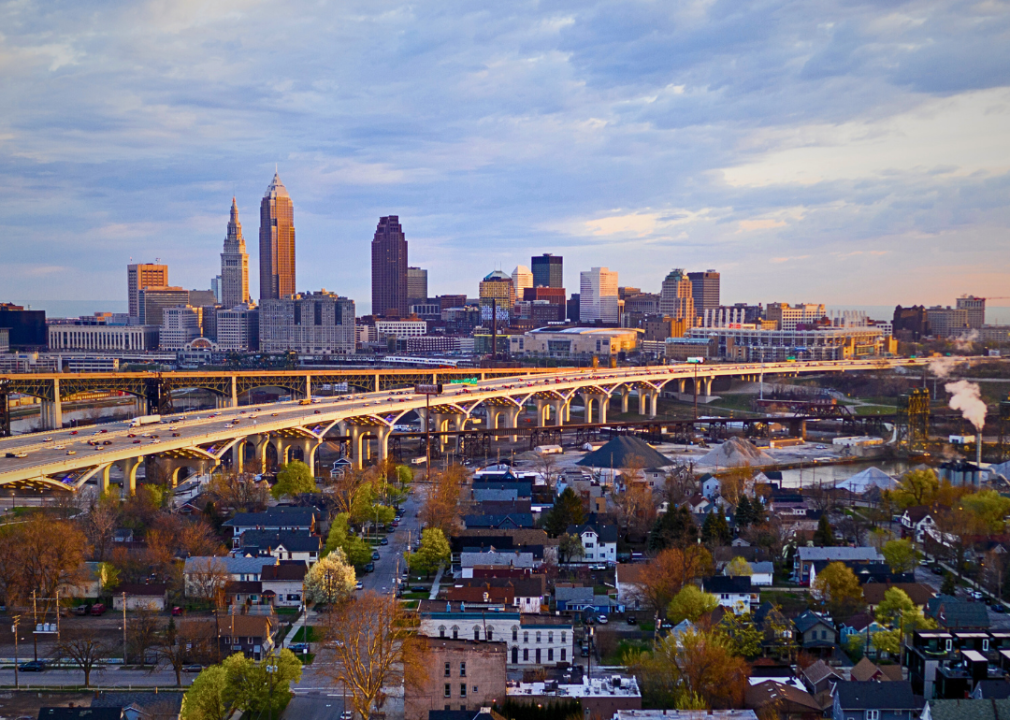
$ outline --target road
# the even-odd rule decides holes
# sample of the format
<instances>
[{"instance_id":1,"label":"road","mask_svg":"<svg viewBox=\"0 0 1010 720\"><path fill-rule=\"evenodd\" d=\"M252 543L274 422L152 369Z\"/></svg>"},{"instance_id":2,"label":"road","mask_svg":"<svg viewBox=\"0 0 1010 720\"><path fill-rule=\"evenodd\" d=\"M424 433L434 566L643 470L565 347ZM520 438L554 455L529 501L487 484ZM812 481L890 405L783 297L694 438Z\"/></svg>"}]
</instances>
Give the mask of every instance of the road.
<instances>
[{"instance_id":1,"label":"road","mask_svg":"<svg viewBox=\"0 0 1010 720\"><path fill-rule=\"evenodd\" d=\"M916 581L927 585L935 591L939 593L943 578L939 575L936 575L927 568L920 565L915 568L914 573ZM996 613L987 605L987 610L990 622L990 629L995 630L1005 630L1010 629L1010 616L1006 613ZM971 601L968 595L968 590L959 586L957 592L957 596L965 599Z\"/></svg>"}]
</instances>

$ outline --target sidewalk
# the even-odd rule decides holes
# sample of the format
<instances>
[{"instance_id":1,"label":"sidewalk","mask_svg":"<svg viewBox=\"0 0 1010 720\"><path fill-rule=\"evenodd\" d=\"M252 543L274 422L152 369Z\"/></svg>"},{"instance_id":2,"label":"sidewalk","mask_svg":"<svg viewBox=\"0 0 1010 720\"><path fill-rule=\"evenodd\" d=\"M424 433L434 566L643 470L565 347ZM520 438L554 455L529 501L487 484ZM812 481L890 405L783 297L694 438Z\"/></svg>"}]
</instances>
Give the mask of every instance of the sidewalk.
<instances>
[{"instance_id":1,"label":"sidewalk","mask_svg":"<svg viewBox=\"0 0 1010 720\"><path fill-rule=\"evenodd\" d=\"M439 588L440 579L441 579L445 568L444 564L440 566L438 571L434 579L429 598L431 600L437 599Z\"/></svg>"},{"instance_id":2,"label":"sidewalk","mask_svg":"<svg viewBox=\"0 0 1010 720\"><path fill-rule=\"evenodd\" d=\"M306 622L308 612L307 609L302 612L285 637L282 643L282 649L288 649L292 641L292 640L300 628L304 626Z\"/></svg>"}]
</instances>

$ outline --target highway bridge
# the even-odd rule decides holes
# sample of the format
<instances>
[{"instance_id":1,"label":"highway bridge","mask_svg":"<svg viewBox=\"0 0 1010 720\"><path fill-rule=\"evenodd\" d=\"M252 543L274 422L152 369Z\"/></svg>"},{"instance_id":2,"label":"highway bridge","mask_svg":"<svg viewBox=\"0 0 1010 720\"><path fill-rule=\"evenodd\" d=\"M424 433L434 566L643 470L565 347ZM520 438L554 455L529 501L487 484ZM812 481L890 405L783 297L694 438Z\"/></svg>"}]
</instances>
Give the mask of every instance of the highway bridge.
<instances>
[{"instance_id":1,"label":"highway bridge","mask_svg":"<svg viewBox=\"0 0 1010 720\"><path fill-rule=\"evenodd\" d=\"M217 410L178 415L163 413L162 423L133 428L125 421L95 427L58 429L0 439L0 484L37 489L56 488L75 491L91 480L107 490L113 465L122 469L124 489L135 492L137 471L145 458L156 457L173 485L183 467L208 472L227 460L239 471L250 455L263 467L271 445L279 464L299 456L312 466L318 446L330 436L348 437L354 464L360 467L366 458L368 439L378 446L377 458L385 460L396 424L411 410L420 414L423 428L441 432L465 430L477 414L486 420L486 427L504 431L518 428L520 413L527 407L535 408L538 427L569 423L574 400L584 408L584 423L605 423L611 399L620 398L622 412L628 412L631 399L636 398L639 416L656 417L659 394L672 383L682 393L693 382L701 395L709 395L714 378L730 376L755 381L767 374L779 375L874 370L924 365L924 359L874 359L845 361L725 364L682 364L650 367L474 370L328 372L300 371L264 373L198 373L93 375L80 378L76 375L1 376L9 391L39 395L52 391L47 402L58 403L66 387L92 390L117 386L130 393L156 380L156 387L203 387L226 399ZM287 402L238 407L240 391L268 384L287 388L303 397ZM313 396L314 386L345 383L361 391L323 398ZM415 383L443 382L444 394L430 399L413 391Z\"/></svg>"}]
</instances>

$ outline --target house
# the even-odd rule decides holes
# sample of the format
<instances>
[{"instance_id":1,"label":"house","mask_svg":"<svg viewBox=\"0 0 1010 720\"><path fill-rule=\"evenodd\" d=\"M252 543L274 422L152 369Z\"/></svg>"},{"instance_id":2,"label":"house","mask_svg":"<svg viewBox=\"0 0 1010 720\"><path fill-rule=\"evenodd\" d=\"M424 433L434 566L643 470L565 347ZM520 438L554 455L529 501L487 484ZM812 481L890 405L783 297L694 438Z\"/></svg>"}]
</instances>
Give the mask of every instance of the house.
<instances>
[{"instance_id":1,"label":"house","mask_svg":"<svg viewBox=\"0 0 1010 720\"><path fill-rule=\"evenodd\" d=\"M212 592L215 588L222 589L227 581L260 581L263 568L274 564L278 561L272 557L195 556L185 559L183 571L185 593L187 597L203 597Z\"/></svg>"},{"instance_id":2,"label":"house","mask_svg":"<svg viewBox=\"0 0 1010 720\"><path fill-rule=\"evenodd\" d=\"M818 561L836 562L834 561L865 563L882 563L884 559L878 548L866 547L799 547L796 552L794 564L794 575L800 583L806 584L810 582L812 565Z\"/></svg>"},{"instance_id":3,"label":"house","mask_svg":"<svg viewBox=\"0 0 1010 720\"><path fill-rule=\"evenodd\" d=\"M984 603L969 602L963 599L947 595L939 595L928 600L926 604L925 615L935 620L941 630L988 630L990 626L988 610Z\"/></svg>"},{"instance_id":4,"label":"house","mask_svg":"<svg viewBox=\"0 0 1010 720\"><path fill-rule=\"evenodd\" d=\"M771 716L784 720L818 720L824 716L821 707L810 693L789 684L771 681L749 686L745 694L744 707L754 710L763 718L767 715L761 712L767 709Z\"/></svg>"},{"instance_id":5,"label":"house","mask_svg":"<svg viewBox=\"0 0 1010 720\"><path fill-rule=\"evenodd\" d=\"M769 561L763 562L748 562L751 572L750 578L752 586L773 586L774 563Z\"/></svg>"},{"instance_id":6,"label":"house","mask_svg":"<svg viewBox=\"0 0 1010 720\"><path fill-rule=\"evenodd\" d=\"M695 493L690 499L685 502L693 515L701 515L706 514L712 510L715 506L713 502L700 493Z\"/></svg>"},{"instance_id":7,"label":"house","mask_svg":"<svg viewBox=\"0 0 1010 720\"><path fill-rule=\"evenodd\" d=\"M923 583L896 583L892 584L868 583L862 586L863 596L868 608L868 612L873 613L878 605L883 601L886 591L892 588L900 589L907 594L910 599L916 606L923 607L936 595L936 590Z\"/></svg>"},{"instance_id":8,"label":"house","mask_svg":"<svg viewBox=\"0 0 1010 720\"><path fill-rule=\"evenodd\" d=\"M829 655L837 645L837 631L831 619L807 609L793 620L797 631L797 641L803 650L812 654Z\"/></svg>"},{"instance_id":9,"label":"house","mask_svg":"<svg viewBox=\"0 0 1010 720\"><path fill-rule=\"evenodd\" d=\"M235 547L239 545L239 539L243 533L249 530L256 530L265 532L276 533L284 531L289 532L314 533L316 529L317 510L313 507L287 506L270 507L265 512L245 513L236 513L234 517L223 523L222 527L232 530Z\"/></svg>"},{"instance_id":10,"label":"house","mask_svg":"<svg viewBox=\"0 0 1010 720\"><path fill-rule=\"evenodd\" d=\"M580 536L583 548L583 561L589 563L600 563L605 562L616 563L616 553L618 534L616 525L588 523L578 526L572 525L567 528L566 533Z\"/></svg>"},{"instance_id":11,"label":"house","mask_svg":"<svg viewBox=\"0 0 1010 720\"><path fill-rule=\"evenodd\" d=\"M701 478L699 482L701 495L709 500L713 500L720 495L721 485L720 480L709 473L705 473Z\"/></svg>"},{"instance_id":12,"label":"house","mask_svg":"<svg viewBox=\"0 0 1010 720\"><path fill-rule=\"evenodd\" d=\"M564 586L559 584L555 589L555 599L556 609L560 612L578 612L592 607L593 603L594 591L594 587L580 587Z\"/></svg>"},{"instance_id":13,"label":"house","mask_svg":"<svg viewBox=\"0 0 1010 720\"><path fill-rule=\"evenodd\" d=\"M440 600L421 600L418 611L420 617L419 634L427 637L474 640L488 642L505 642L509 651L508 665L515 667L538 666L572 662L574 642L573 625L571 620L559 617L538 615L523 615L519 612L502 608L492 611L482 608L467 607L465 603L453 603Z\"/></svg>"},{"instance_id":14,"label":"house","mask_svg":"<svg viewBox=\"0 0 1010 720\"><path fill-rule=\"evenodd\" d=\"M463 521L467 529L489 528L496 529L532 529L534 525L533 513L511 513L500 515L490 514L486 515L470 514L464 516Z\"/></svg>"},{"instance_id":15,"label":"house","mask_svg":"<svg viewBox=\"0 0 1010 720\"><path fill-rule=\"evenodd\" d=\"M641 587L645 575L648 571L648 565L641 563L623 563L616 566L616 580L618 595L618 601L626 606L638 609L642 600Z\"/></svg>"},{"instance_id":16,"label":"house","mask_svg":"<svg viewBox=\"0 0 1010 720\"><path fill-rule=\"evenodd\" d=\"M996 680L982 680L977 683L971 694L971 699L994 699L1001 700L1010 699L1010 683L1004 678Z\"/></svg>"},{"instance_id":17,"label":"house","mask_svg":"<svg viewBox=\"0 0 1010 720\"><path fill-rule=\"evenodd\" d=\"M234 612L225 616L217 616L217 626L218 640L222 656L226 656L240 651L250 658L258 661L270 654L274 648L274 639L277 629L277 620L275 615L262 615L236 614Z\"/></svg>"},{"instance_id":18,"label":"house","mask_svg":"<svg viewBox=\"0 0 1010 720\"><path fill-rule=\"evenodd\" d=\"M1005 720L1010 714L1010 700L1004 696L1000 698L974 699L930 699L922 710L921 720ZM1001 685L1010 686L1006 681L1002 681Z\"/></svg>"},{"instance_id":19,"label":"house","mask_svg":"<svg viewBox=\"0 0 1010 720\"><path fill-rule=\"evenodd\" d=\"M95 708L72 705L68 707L43 707L39 709L38 720L125 720L124 708L120 706Z\"/></svg>"},{"instance_id":20,"label":"house","mask_svg":"<svg viewBox=\"0 0 1010 720\"><path fill-rule=\"evenodd\" d=\"M888 629L877 622L873 615L866 613L858 613L839 625L839 645L847 645L850 636L860 635L863 639L863 647L870 648L872 643L873 636L877 633Z\"/></svg>"},{"instance_id":21,"label":"house","mask_svg":"<svg viewBox=\"0 0 1010 720\"><path fill-rule=\"evenodd\" d=\"M902 527L902 536L906 538L911 537L918 543L922 543L926 533L936 529L936 516L939 511L939 506L918 505L907 508L900 517L900 523Z\"/></svg>"},{"instance_id":22,"label":"house","mask_svg":"<svg viewBox=\"0 0 1010 720\"><path fill-rule=\"evenodd\" d=\"M510 607L514 605L514 590L512 586L492 587L488 582L481 586L459 586L448 588L446 595L446 599L451 602L460 602L472 606L501 606Z\"/></svg>"},{"instance_id":23,"label":"house","mask_svg":"<svg viewBox=\"0 0 1010 720\"><path fill-rule=\"evenodd\" d=\"M128 610L146 610L163 611L167 605L167 584L128 584L124 583L117 586L113 594L113 609L122 611L124 607Z\"/></svg>"},{"instance_id":24,"label":"house","mask_svg":"<svg viewBox=\"0 0 1010 720\"><path fill-rule=\"evenodd\" d=\"M409 684L404 689L404 720L427 720L431 710L451 710L476 712L482 707L489 707L505 697L507 678L506 669L507 651L504 643L491 643L439 638L424 638L426 663L429 670L420 687Z\"/></svg>"},{"instance_id":25,"label":"house","mask_svg":"<svg viewBox=\"0 0 1010 720\"><path fill-rule=\"evenodd\" d=\"M245 530L241 536L241 546L233 553L250 556L271 556L280 560L298 560L310 565L318 561L322 547L321 537L303 531L273 531Z\"/></svg>"},{"instance_id":26,"label":"house","mask_svg":"<svg viewBox=\"0 0 1010 720\"><path fill-rule=\"evenodd\" d=\"M918 717L922 709L922 702L915 699L910 682L904 681L898 682L851 681L836 683L832 708L832 720L911 720Z\"/></svg>"},{"instance_id":27,"label":"house","mask_svg":"<svg viewBox=\"0 0 1010 720\"><path fill-rule=\"evenodd\" d=\"M851 570L861 584L874 583L888 585L915 584L914 572L900 573L893 572L890 566L885 563L820 560L811 564L809 582L812 587L816 581L817 575L836 562L840 562Z\"/></svg>"},{"instance_id":28,"label":"house","mask_svg":"<svg viewBox=\"0 0 1010 720\"><path fill-rule=\"evenodd\" d=\"M641 708L641 693L635 676L607 675L603 677L591 678L581 671L581 666L575 666L556 676L509 684L507 699L514 703L548 707L554 703L576 700L581 704L584 718L612 718L617 711Z\"/></svg>"},{"instance_id":29,"label":"house","mask_svg":"<svg viewBox=\"0 0 1010 720\"><path fill-rule=\"evenodd\" d=\"M304 563L296 561L282 561L274 565L263 566L261 577L261 588L263 599L271 601L275 607L297 607L301 606L304 589L304 578L308 569Z\"/></svg>"},{"instance_id":30,"label":"house","mask_svg":"<svg viewBox=\"0 0 1010 720\"><path fill-rule=\"evenodd\" d=\"M183 693L147 692L115 692L102 692L92 699L90 708L121 708L123 712L123 720L177 720L180 715L183 697Z\"/></svg>"},{"instance_id":31,"label":"house","mask_svg":"<svg viewBox=\"0 0 1010 720\"><path fill-rule=\"evenodd\" d=\"M802 670L802 676L803 680L809 691L814 695L819 695L826 691L830 691L835 684L843 680L843 678L841 674L822 660L819 660Z\"/></svg>"},{"instance_id":32,"label":"house","mask_svg":"<svg viewBox=\"0 0 1010 720\"><path fill-rule=\"evenodd\" d=\"M498 551L492 548L485 552L460 552L460 559L461 577L466 578L474 578L474 568L523 568L531 570L538 565L532 552L522 552L517 550L507 551Z\"/></svg>"},{"instance_id":33,"label":"house","mask_svg":"<svg viewBox=\"0 0 1010 720\"><path fill-rule=\"evenodd\" d=\"M454 533L450 540L451 549L457 553L462 551L464 547L468 548L486 546L493 546L499 549L511 549L533 547L538 546L542 547L544 562L556 564L558 540L549 538L545 530L524 528L518 529L469 528Z\"/></svg>"},{"instance_id":34,"label":"house","mask_svg":"<svg viewBox=\"0 0 1010 720\"><path fill-rule=\"evenodd\" d=\"M102 594L102 583L103 563L97 562L85 562L80 565L77 577L70 582L61 583L59 587L59 593L61 597L96 599Z\"/></svg>"},{"instance_id":35,"label":"house","mask_svg":"<svg viewBox=\"0 0 1010 720\"><path fill-rule=\"evenodd\" d=\"M720 606L730 609L737 615L750 613L752 597L751 578L747 576L732 577L728 576L713 576L704 579L702 582L704 591L715 595L719 600Z\"/></svg>"},{"instance_id":36,"label":"house","mask_svg":"<svg viewBox=\"0 0 1010 720\"><path fill-rule=\"evenodd\" d=\"M114 531L112 539L114 543L130 543L134 542L135 538L133 529L127 528L121 528Z\"/></svg>"},{"instance_id":37,"label":"house","mask_svg":"<svg viewBox=\"0 0 1010 720\"><path fill-rule=\"evenodd\" d=\"M226 584L224 588L224 593L227 599L228 604L233 606L252 605L259 605L263 599L262 583L259 581L233 581Z\"/></svg>"},{"instance_id":38,"label":"house","mask_svg":"<svg viewBox=\"0 0 1010 720\"><path fill-rule=\"evenodd\" d=\"M858 681L872 681L884 682L899 681L903 680L902 669L899 665L893 665L879 666L875 664L867 657L863 657L850 671L850 679Z\"/></svg>"},{"instance_id":39,"label":"house","mask_svg":"<svg viewBox=\"0 0 1010 720\"><path fill-rule=\"evenodd\" d=\"M516 608L522 613L539 613L547 598L546 581L546 575L539 574L520 578L500 578L492 577L461 579L456 582L456 587L482 587L487 586L510 589L513 594L512 606Z\"/></svg>"}]
</instances>

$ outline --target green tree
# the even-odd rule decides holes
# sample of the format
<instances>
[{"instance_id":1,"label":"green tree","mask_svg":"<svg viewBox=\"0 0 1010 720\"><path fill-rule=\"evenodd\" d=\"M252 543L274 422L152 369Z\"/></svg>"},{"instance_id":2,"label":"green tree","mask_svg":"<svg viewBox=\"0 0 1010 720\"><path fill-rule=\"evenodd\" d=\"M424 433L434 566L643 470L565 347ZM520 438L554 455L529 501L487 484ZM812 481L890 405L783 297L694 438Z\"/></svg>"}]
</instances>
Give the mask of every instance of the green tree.
<instances>
[{"instance_id":1,"label":"green tree","mask_svg":"<svg viewBox=\"0 0 1010 720\"><path fill-rule=\"evenodd\" d=\"M727 564L724 573L725 575L733 577L742 576L752 576L753 572L749 563L742 557L736 556Z\"/></svg>"},{"instance_id":2,"label":"green tree","mask_svg":"<svg viewBox=\"0 0 1010 720\"><path fill-rule=\"evenodd\" d=\"M813 538L814 545L818 547L830 547L835 545L836 541L830 524L826 514L822 514L815 532Z\"/></svg>"},{"instance_id":3,"label":"green tree","mask_svg":"<svg viewBox=\"0 0 1010 720\"><path fill-rule=\"evenodd\" d=\"M184 695L180 714L181 720L225 720L231 713L233 708L229 701L225 699L225 691L227 682L225 668L221 665L213 665L200 672Z\"/></svg>"},{"instance_id":4,"label":"green tree","mask_svg":"<svg viewBox=\"0 0 1010 720\"><path fill-rule=\"evenodd\" d=\"M354 591L356 583L356 577L354 569L348 562L343 550L338 548L321 559L309 568L304 581L305 595L306 601L321 604L332 604L344 599Z\"/></svg>"},{"instance_id":5,"label":"green tree","mask_svg":"<svg viewBox=\"0 0 1010 720\"><path fill-rule=\"evenodd\" d=\"M284 496L293 496L303 493L318 493L319 489L315 482L311 469L303 462L296 460L284 465L277 474L277 481L270 492L276 500Z\"/></svg>"},{"instance_id":6,"label":"green tree","mask_svg":"<svg viewBox=\"0 0 1010 720\"><path fill-rule=\"evenodd\" d=\"M863 598L862 587L852 570L841 562L833 562L817 574L813 586L816 593L825 603L832 616L836 621L846 619L862 609L865 604Z\"/></svg>"},{"instance_id":7,"label":"green tree","mask_svg":"<svg viewBox=\"0 0 1010 720\"><path fill-rule=\"evenodd\" d=\"M233 708L258 717L276 718L292 696L290 688L291 683L300 681L302 673L302 664L292 651L283 648L279 653L270 655L258 662L251 661L240 654L232 655L222 663L226 680L224 698Z\"/></svg>"},{"instance_id":8,"label":"green tree","mask_svg":"<svg viewBox=\"0 0 1010 720\"><path fill-rule=\"evenodd\" d=\"M559 558L559 562L563 563L568 562L572 562L583 558L585 553L580 535L566 533L559 536L558 552Z\"/></svg>"},{"instance_id":9,"label":"green tree","mask_svg":"<svg viewBox=\"0 0 1010 720\"><path fill-rule=\"evenodd\" d=\"M405 487L413 482L414 476L413 470L409 466L403 465L398 465L396 468L396 473L397 481L401 487Z\"/></svg>"},{"instance_id":10,"label":"green tree","mask_svg":"<svg viewBox=\"0 0 1010 720\"><path fill-rule=\"evenodd\" d=\"M900 653L901 634L899 630L883 630L871 634L870 641L871 646L879 653L887 653L892 655L896 655ZM865 636L856 636L864 643L865 643Z\"/></svg>"},{"instance_id":11,"label":"green tree","mask_svg":"<svg viewBox=\"0 0 1010 720\"><path fill-rule=\"evenodd\" d=\"M120 574L119 569L109 562L101 562L98 566L98 571L97 573L101 590L106 592L114 590L120 583Z\"/></svg>"},{"instance_id":12,"label":"green tree","mask_svg":"<svg viewBox=\"0 0 1010 720\"><path fill-rule=\"evenodd\" d=\"M945 572L944 575L940 590L941 594L953 596L956 594L957 585L953 574L949 572Z\"/></svg>"},{"instance_id":13,"label":"green tree","mask_svg":"<svg viewBox=\"0 0 1010 720\"><path fill-rule=\"evenodd\" d=\"M672 547L682 548L695 543L698 537L698 529L688 507L684 504L676 508L672 508L657 518L649 537L649 549L654 550L661 550Z\"/></svg>"},{"instance_id":14,"label":"green tree","mask_svg":"<svg viewBox=\"0 0 1010 720\"><path fill-rule=\"evenodd\" d=\"M883 545L882 552L886 562L893 572L898 573L907 573L913 571L918 559L918 554L910 540L892 540L887 542Z\"/></svg>"},{"instance_id":15,"label":"green tree","mask_svg":"<svg viewBox=\"0 0 1010 720\"><path fill-rule=\"evenodd\" d=\"M581 525L584 521L584 513L581 499L570 486L558 496L552 509L548 514L545 524L545 529L551 537L557 537L566 532L569 525Z\"/></svg>"},{"instance_id":16,"label":"green tree","mask_svg":"<svg viewBox=\"0 0 1010 720\"><path fill-rule=\"evenodd\" d=\"M702 527L701 538L703 542L715 545L727 545L731 540L731 534L725 517L719 509L707 515Z\"/></svg>"},{"instance_id":17,"label":"green tree","mask_svg":"<svg viewBox=\"0 0 1010 720\"><path fill-rule=\"evenodd\" d=\"M713 630L724 636L736 655L750 659L755 658L761 653L764 634L761 629L757 628L750 613L738 616L733 613L726 613Z\"/></svg>"},{"instance_id":18,"label":"green tree","mask_svg":"<svg viewBox=\"0 0 1010 720\"><path fill-rule=\"evenodd\" d=\"M979 528L991 534L997 534L1003 532L1005 524L1004 519L1010 512L1010 498L1004 497L994 490L984 490L961 497L961 506L975 518Z\"/></svg>"},{"instance_id":19,"label":"green tree","mask_svg":"<svg viewBox=\"0 0 1010 720\"><path fill-rule=\"evenodd\" d=\"M742 494L736 509L735 517L735 521L738 527L744 528L751 524L755 521L752 504L749 498L746 494Z\"/></svg>"},{"instance_id":20,"label":"green tree","mask_svg":"<svg viewBox=\"0 0 1010 720\"><path fill-rule=\"evenodd\" d=\"M442 530L437 528L427 528L422 533L421 543L417 552L409 554L407 559L408 565L412 573L424 575L429 575L435 572L441 564L446 563L451 559L451 548Z\"/></svg>"},{"instance_id":21,"label":"green tree","mask_svg":"<svg viewBox=\"0 0 1010 720\"><path fill-rule=\"evenodd\" d=\"M898 487L891 491L885 491L893 502L903 509L914 506L931 504L935 500L940 488L940 484L936 473L931 469L919 469L906 472L898 481Z\"/></svg>"},{"instance_id":22,"label":"green tree","mask_svg":"<svg viewBox=\"0 0 1010 720\"><path fill-rule=\"evenodd\" d=\"M879 624L891 627L895 620L903 614L912 610L915 606L909 596L901 588L890 588L885 592L883 600L878 605L875 612L875 618Z\"/></svg>"},{"instance_id":23,"label":"green tree","mask_svg":"<svg viewBox=\"0 0 1010 720\"><path fill-rule=\"evenodd\" d=\"M324 555L338 549L343 550L348 562L355 567L361 567L371 561L372 548L364 539L350 533L348 523L349 517L348 513L340 513L332 520L324 550Z\"/></svg>"},{"instance_id":24,"label":"green tree","mask_svg":"<svg viewBox=\"0 0 1010 720\"><path fill-rule=\"evenodd\" d=\"M703 591L693 584L686 584L674 597L667 609L667 619L674 624L687 620L695 622L704 615L713 611L719 604L718 598L714 595Z\"/></svg>"}]
</instances>

